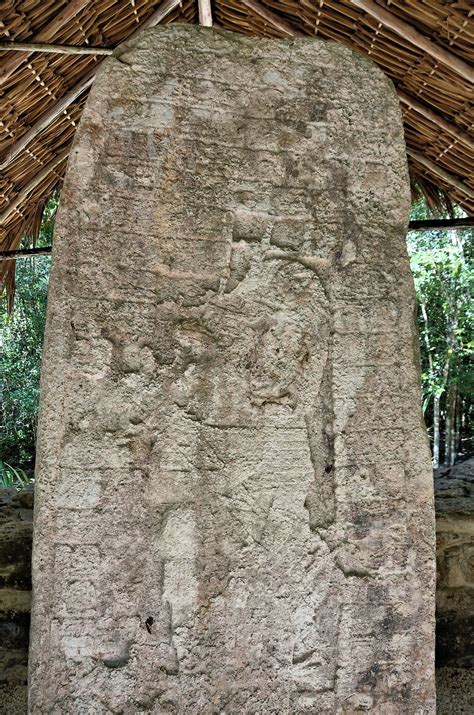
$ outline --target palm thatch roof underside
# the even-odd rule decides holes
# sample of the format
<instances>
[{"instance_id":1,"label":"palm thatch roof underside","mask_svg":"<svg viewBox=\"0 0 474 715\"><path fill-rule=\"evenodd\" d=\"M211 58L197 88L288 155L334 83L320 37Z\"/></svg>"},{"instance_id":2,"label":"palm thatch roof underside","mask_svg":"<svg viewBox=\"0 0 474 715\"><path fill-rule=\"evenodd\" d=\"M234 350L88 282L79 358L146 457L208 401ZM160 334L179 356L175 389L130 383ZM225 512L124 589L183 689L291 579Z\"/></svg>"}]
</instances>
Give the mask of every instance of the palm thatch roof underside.
<instances>
[{"instance_id":1,"label":"palm thatch roof underside","mask_svg":"<svg viewBox=\"0 0 474 715\"><path fill-rule=\"evenodd\" d=\"M72 140L89 90L104 54L58 54L57 45L77 46L83 52L91 48L114 48L143 27L174 22L206 24L210 9L214 24L229 30L262 37L315 36L340 41L370 56L396 84L404 120L409 165L414 194L422 192L434 209L447 200L460 204L468 214L474 214L474 147L473 68L474 6L471 0L211 0L20 0L0 0L0 42L11 43L0 56L0 251L17 249L24 234L33 237L37 234L42 210L50 194L61 185ZM14 261L0 262L0 283L12 297L14 289ZM56 47L56 52L31 51L33 43L48 43ZM27 45L27 49L17 49L18 42Z\"/></svg>"}]
</instances>

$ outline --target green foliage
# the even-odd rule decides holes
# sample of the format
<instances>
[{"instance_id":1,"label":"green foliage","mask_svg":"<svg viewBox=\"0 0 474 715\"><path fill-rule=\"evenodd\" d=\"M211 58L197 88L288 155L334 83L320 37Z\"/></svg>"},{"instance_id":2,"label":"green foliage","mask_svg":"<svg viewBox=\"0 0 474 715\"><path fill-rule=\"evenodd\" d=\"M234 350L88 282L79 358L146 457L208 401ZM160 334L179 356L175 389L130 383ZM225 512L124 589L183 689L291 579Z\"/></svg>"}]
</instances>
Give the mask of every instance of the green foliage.
<instances>
[{"instance_id":1,"label":"green foliage","mask_svg":"<svg viewBox=\"0 0 474 715\"><path fill-rule=\"evenodd\" d=\"M446 419L446 395L450 388L454 388L458 405L458 419L465 424L469 414L474 385L472 370L472 356L474 351L473 328L473 303L472 299L474 282L473 245L473 230L432 230L424 232L409 232L407 240L418 303L418 312L422 366L422 380L423 406L428 427L431 427L434 397L441 401L441 420ZM412 218L420 219L429 218L426 206L421 202L413 207Z\"/></svg>"},{"instance_id":2,"label":"green foliage","mask_svg":"<svg viewBox=\"0 0 474 715\"><path fill-rule=\"evenodd\" d=\"M4 303L0 315L0 460L24 469L31 473L34 468L34 461L39 394L39 383L47 297L47 291L51 260L48 255L32 259L17 260L15 305L13 316L9 319ZM54 197L46 207L37 246L50 245L52 236L57 201Z\"/></svg>"},{"instance_id":3,"label":"green foliage","mask_svg":"<svg viewBox=\"0 0 474 715\"><path fill-rule=\"evenodd\" d=\"M0 487L7 488L15 488L20 489L28 485L31 481L25 471L20 468L15 468L4 462L0 461Z\"/></svg>"}]
</instances>

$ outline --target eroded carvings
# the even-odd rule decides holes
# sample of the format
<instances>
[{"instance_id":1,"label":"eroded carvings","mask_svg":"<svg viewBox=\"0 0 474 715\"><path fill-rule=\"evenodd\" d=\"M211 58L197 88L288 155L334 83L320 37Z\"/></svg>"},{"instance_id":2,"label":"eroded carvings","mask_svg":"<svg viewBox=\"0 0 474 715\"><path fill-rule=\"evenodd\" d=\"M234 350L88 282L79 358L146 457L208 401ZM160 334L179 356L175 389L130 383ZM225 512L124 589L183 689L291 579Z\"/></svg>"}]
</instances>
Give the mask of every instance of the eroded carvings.
<instances>
[{"instance_id":1,"label":"eroded carvings","mask_svg":"<svg viewBox=\"0 0 474 715\"><path fill-rule=\"evenodd\" d=\"M30 706L32 712L275 713L433 713L433 546L429 456L419 413L412 288L404 242L409 196L401 120L394 90L376 67L339 45L314 41L277 42L175 25L145 32L104 64L87 105L70 162L58 220L46 342L39 460Z\"/></svg>"}]
</instances>

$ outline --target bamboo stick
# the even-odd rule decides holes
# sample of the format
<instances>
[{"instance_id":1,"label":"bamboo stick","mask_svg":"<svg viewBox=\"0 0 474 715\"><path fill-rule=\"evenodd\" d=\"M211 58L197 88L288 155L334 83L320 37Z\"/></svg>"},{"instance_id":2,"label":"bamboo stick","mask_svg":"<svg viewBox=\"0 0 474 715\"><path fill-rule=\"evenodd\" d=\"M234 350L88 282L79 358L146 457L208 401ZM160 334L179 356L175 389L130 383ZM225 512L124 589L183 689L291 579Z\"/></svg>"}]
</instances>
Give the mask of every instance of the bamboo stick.
<instances>
[{"instance_id":1,"label":"bamboo stick","mask_svg":"<svg viewBox=\"0 0 474 715\"><path fill-rule=\"evenodd\" d=\"M182 0L165 0L143 23L141 23L139 28L126 38L126 41L134 37L139 32L146 28L154 26L158 24L173 10L179 5L181 5Z\"/></svg>"},{"instance_id":2,"label":"bamboo stick","mask_svg":"<svg viewBox=\"0 0 474 715\"><path fill-rule=\"evenodd\" d=\"M440 219L414 220L409 222L408 230L413 231L442 230L453 230L470 229L474 228L474 217L464 217L466 218L448 219ZM33 258L40 256L51 255L52 250L52 246L46 246L47 247L14 250L0 251L0 261L15 260L25 258Z\"/></svg>"},{"instance_id":3,"label":"bamboo stick","mask_svg":"<svg viewBox=\"0 0 474 715\"><path fill-rule=\"evenodd\" d=\"M413 220L409 222L408 231L444 230L453 230L470 229L474 228L474 217L464 217L466 218L446 219ZM0 261L15 260L25 258L33 258L40 256L51 255L52 250L52 246L44 246L46 247L0 251Z\"/></svg>"},{"instance_id":4,"label":"bamboo stick","mask_svg":"<svg viewBox=\"0 0 474 715\"><path fill-rule=\"evenodd\" d=\"M111 55L114 49L83 46L50 44L46 43L10 42L0 43L0 51L26 51L29 53L37 52L73 55Z\"/></svg>"},{"instance_id":5,"label":"bamboo stick","mask_svg":"<svg viewBox=\"0 0 474 715\"><path fill-rule=\"evenodd\" d=\"M57 32L91 2L91 0L72 0L62 11L57 14L47 26L30 39L35 42L47 42L52 39ZM0 87L22 63L22 62L30 56L30 52L21 52L9 58L0 65Z\"/></svg>"},{"instance_id":6,"label":"bamboo stick","mask_svg":"<svg viewBox=\"0 0 474 715\"><path fill-rule=\"evenodd\" d=\"M96 67L90 72L65 95L46 113L23 135L13 144L10 146L0 162L0 170L4 170L28 144L48 126L84 91L92 84L98 68ZM146 27L152 27L159 23L176 7L180 4L181 0L165 0L148 19L144 21L138 29L126 39L129 39Z\"/></svg>"}]
</instances>

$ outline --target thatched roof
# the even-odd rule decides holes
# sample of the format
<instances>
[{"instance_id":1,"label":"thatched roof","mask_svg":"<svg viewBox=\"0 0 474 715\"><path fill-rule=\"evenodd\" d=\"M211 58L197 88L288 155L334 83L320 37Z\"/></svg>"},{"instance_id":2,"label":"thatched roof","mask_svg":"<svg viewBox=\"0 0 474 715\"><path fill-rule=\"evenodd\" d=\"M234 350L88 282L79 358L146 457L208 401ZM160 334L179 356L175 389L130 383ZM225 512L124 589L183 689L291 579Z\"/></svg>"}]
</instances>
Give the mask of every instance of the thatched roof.
<instances>
[{"instance_id":1,"label":"thatched roof","mask_svg":"<svg viewBox=\"0 0 474 715\"><path fill-rule=\"evenodd\" d=\"M277 37L296 35L317 36L343 42L370 56L394 81L401 100L413 190L421 190L434 206L444 197L458 203L470 214L474 213L473 67L474 7L471 0L212 0L210 6L215 23L226 29L258 36ZM92 79L104 55L29 51L32 42L92 48L113 48L141 28L162 22L199 23L199 14L205 25L208 0L37 0L0 0L0 29L2 42L28 44L28 51L9 50L0 53L1 102L0 117L0 251L17 248L24 233L34 236L38 229L42 207L53 190L62 184L68 153ZM0 262L0 281L12 296L14 285L14 262Z\"/></svg>"}]
</instances>

